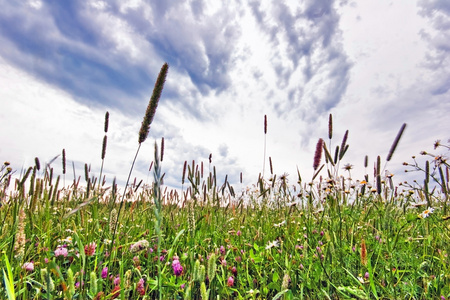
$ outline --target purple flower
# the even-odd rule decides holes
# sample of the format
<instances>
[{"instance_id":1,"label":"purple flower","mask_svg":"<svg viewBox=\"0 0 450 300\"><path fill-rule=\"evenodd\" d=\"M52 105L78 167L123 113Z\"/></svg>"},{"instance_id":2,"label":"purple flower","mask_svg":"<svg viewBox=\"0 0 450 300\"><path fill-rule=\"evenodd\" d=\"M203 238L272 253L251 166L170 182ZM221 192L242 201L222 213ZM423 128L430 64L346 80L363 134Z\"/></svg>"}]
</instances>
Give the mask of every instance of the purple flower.
<instances>
[{"instance_id":1,"label":"purple flower","mask_svg":"<svg viewBox=\"0 0 450 300\"><path fill-rule=\"evenodd\" d=\"M120 277L118 276L114 278L113 283L116 287L117 286L120 284Z\"/></svg>"},{"instance_id":2,"label":"purple flower","mask_svg":"<svg viewBox=\"0 0 450 300\"><path fill-rule=\"evenodd\" d=\"M97 246L95 242L91 242L91 243L87 245L86 244L84 248L85 254L85 255L89 256L93 256L95 254L96 246Z\"/></svg>"},{"instance_id":3,"label":"purple flower","mask_svg":"<svg viewBox=\"0 0 450 300\"><path fill-rule=\"evenodd\" d=\"M220 251L223 256L225 253L225 249L223 245L221 246L220 247Z\"/></svg>"},{"instance_id":4,"label":"purple flower","mask_svg":"<svg viewBox=\"0 0 450 300\"><path fill-rule=\"evenodd\" d=\"M364 276L364 277L366 280L369 279L369 274L367 271Z\"/></svg>"},{"instance_id":5,"label":"purple flower","mask_svg":"<svg viewBox=\"0 0 450 300\"><path fill-rule=\"evenodd\" d=\"M104 279L106 279L108 275L108 267L104 267L102 270L101 274L101 278Z\"/></svg>"},{"instance_id":6,"label":"purple flower","mask_svg":"<svg viewBox=\"0 0 450 300\"><path fill-rule=\"evenodd\" d=\"M22 269L26 270L26 271L30 272L34 270L34 263L32 262L27 262L22 265Z\"/></svg>"},{"instance_id":7,"label":"purple flower","mask_svg":"<svg viewBox=\"0 0 450 300\"><path fill-rule=\"evenodd\" d=\"M142 277L138 282L136 287L136 291L142 296L145 295L144 279Z\"/></svg>"},{"instance_id":8,"label":"purple flower","mask_svg":"<svg viewBox=\"0 0 450 300\"><path fill-rule=\"evenodd\" d=\"M227 286L232 287L234 284L234 278L231 276L230 276L227 281Z\"/></svg>"},{"instance_id":9,"label":"purple flower","mask_svg":"<svg viewBox=\"0 0 450 300\"><path fill-rule=\"evenodd\" d=\"M180 263L179 260L174 260L172 264L172 266L174 273L176 276L180 276L182 274L183 270L183 268Z\"/></svg>"},{"instance_id":10,"label":"purple flower","mask_svg":"<svg viewBox=\"0 0 450 300\"><path fill-rule=\"evenodd\" d=\"M183 289L185 288L185 284L184 283L180 285L180 288Z\"/></svg>"},{"instance_id":11,"label":"purple flower","mask_svg":"<svg viewBox=\"0 0 450 300\"><path fill-rule=\"evenodd\" d=\"M66 257L67 257L68 253L68 252L67 248L61 247L63 246L58 246L56 250L54 251L55 257L61 256Z\"/></svg>"},{"instance_id":12,"label":"purple flower","mask_svg":"<svg viewBox=\"0 0 450 300\"><path fill-rule=\"evenodd\" d=\"M241 236L241 231L239 229L236 233L237 236Z\"/></svg>"}]
</instances>

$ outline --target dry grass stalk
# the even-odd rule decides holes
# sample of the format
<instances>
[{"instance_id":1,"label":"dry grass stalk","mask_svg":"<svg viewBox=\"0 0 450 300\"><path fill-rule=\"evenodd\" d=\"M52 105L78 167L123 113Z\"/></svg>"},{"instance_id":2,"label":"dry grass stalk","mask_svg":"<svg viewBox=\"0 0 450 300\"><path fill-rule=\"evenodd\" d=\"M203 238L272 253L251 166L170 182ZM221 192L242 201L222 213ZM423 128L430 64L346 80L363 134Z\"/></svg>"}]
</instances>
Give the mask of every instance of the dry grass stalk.
<instances>
[{"instance_id":1,"label":"dry grass stalk","mask_svg":"<svg viewBox=\"0 0 450 300\"><path fill-rule=\"evenodd\" d=\"M368 261L367 256L367 251L366 244L364 239L362 239L361 244L361 263L363 266L367 266Z\"/></svg>"}]
</instances>

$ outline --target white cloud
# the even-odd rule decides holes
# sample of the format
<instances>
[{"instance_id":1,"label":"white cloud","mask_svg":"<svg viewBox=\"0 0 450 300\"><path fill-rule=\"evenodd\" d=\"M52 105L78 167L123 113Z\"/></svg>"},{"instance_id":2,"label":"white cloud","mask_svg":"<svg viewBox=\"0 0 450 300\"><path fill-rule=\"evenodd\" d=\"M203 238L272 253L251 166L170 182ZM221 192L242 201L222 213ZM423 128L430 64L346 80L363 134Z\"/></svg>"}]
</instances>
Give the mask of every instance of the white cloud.
<instances>
[{"instance_id":1,"label":"white cloud","mask_svg":"<svg viewBox=\"0 0 450 300\"><path fill-rule=\"evenodd\" d=\"M35 155L48 160L65 148L69 158L80 164L91 163L94 169L99 167L105 110L111 113L105 168L110 179L115 175L124 182L137 146L137 134L157 72L163 61L169 60L170 68L162 98L147 141L142 147L134 176L145 179L153 156L153 142L164 136L166 145L163 169L166 184L179 185L184 161L208 164L208 157L211 153L221 181L228 173L230 181L237 182L241 171L246 185L254 183L262 170L264 147L263 116L268 115L267 156L273 159L275 173L289 172L291 183L296 182L296 165L306 180L312 172L313 154L318 137L327 137L328 114L333 112L335 128L335 145L339 144L345 130L349 128L349 151L345 161L355 165L354 178L361 178L364 155L368 154L372 164L377 155L385 156L402 123L409 123L389 169L402 170L401 161L430 147L435 139L445 139L446 129L450 127L446 112L450 111L447 82L450 77L447 39L448 34L445 5L437 3L402 1L351 2L313 1L245 2L233 1L226 4L199 1L146 3L142 1L112 2L92 1L86 5L73 5L72 28L57 16L67 8L42 5L38 16L27 6L16 11L4 2L3 23L26 22L13 33L3 26L2 36L0 98L2 102L2 140L8 141L8 147L1 150L0 155L22 167L31 163Z\"/></svg>"}]
</instances>

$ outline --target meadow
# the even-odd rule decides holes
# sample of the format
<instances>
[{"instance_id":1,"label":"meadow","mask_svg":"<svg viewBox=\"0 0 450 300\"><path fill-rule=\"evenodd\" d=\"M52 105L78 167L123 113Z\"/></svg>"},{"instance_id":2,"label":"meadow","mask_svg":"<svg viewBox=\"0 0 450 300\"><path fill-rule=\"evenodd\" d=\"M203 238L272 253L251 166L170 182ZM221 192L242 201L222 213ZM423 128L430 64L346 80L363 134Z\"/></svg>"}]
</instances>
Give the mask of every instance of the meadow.
<instances>
[{"instance_id":1,"label":"meadow","mask_svg":"<svg viewBox=\"0 0 450 300\"><path fill-rule=\"evenodd\" d=\"M313 160L314 172L306 179L299 170L296 175L274 174L271 161L253 185L238 190L227 181L217 182L215 166L186 161L181 176L181 190L169 190L164 184L161 170L164 163L164 140L155 145L155 157L152 165L153 183L148 185L130 181L134 164L130 168L126 186L121 191L114 180L108 184L102 174L94 177L86 163L84 179L74 177L71 185L64 186L67 165L64 149L60 156L42 166L39 159L16 179L8 161L0 167L0 199L1 299L450 299L449 244L449 164L439 151L449 152L450 144L436 141L433 152L420 152L426 161L422 167L414 157L405 160L405 169L416 172L418 180L393 185L392 174L386 173L383 166L390 161L405 129L405 123L395 138L386 159L378 156L373 170L364 162L366 175L359 180L351 179L352 164L341 165L349 146L347 142L348 130L336 146L333 140L333 122L330 114L328 126L328 140L319 139ZM141 144L146 140L163 88L168 66L164 65L159 75L139 132L139 144L135 156L136 160ZM106 155L109 114L106 113L101 159L102 165ZM57 163L63 175L53 176ZM265 117L264 134L268 131Z\"/></svg>"}]
</instances>

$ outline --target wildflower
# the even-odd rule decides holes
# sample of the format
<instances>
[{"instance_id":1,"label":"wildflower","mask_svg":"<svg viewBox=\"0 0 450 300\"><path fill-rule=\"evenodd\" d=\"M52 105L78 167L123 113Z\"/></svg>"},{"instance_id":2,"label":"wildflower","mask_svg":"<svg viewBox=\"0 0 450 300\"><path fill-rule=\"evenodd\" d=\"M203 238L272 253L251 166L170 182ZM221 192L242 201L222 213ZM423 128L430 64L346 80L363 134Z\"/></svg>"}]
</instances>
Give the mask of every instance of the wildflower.
<instances>
[{"instance_id":1,"label":"wildflower","mask_svg":"<svg viewBox=\"0 0 450 300\"><path fill-rule=\"evenodd\" d=\"M270 243L266 246L266 250L270 249L274 247L278 247L279 246L279 242L277 240L273 240L275 241L269 242Z\"/></svg>"},{"instance_id":2,"label":"wildflower","mask_svg":"<svg viewBox=\"0 0 450 300\"><path fill-rule=\"evenodd\" d=\"M174 270L174 275L178 277L179 276L181 275L183 271L183 267L181 265L179 260L177 259L175 259L172 264L173 272Z\"/></svg>"},{"instance_id":3,"label":"wildflower","mask_svg":"<svg viewBox=\"0 0 450 300\"><path fill-rule=\"evenodd\" d=\"M66 243L72 243L73 240L71 236L66 237L65 239L61 240Z\"/></svg>"},{"instance_id":4,"label":"wildflower","mask_svg":"<svg viewBox=\"0 0 450 300\"><path fill-rule=\"evenodd\" d=\"M285 220L277 224L274 224L274 227L280 227L286 224L286 221Z\"/></svg>"},{"instance_id":5,"label":"wildflower","mask_svg":"<svg viewBox=\"0 0 450 300\"><path fill-rule=\"evenodd\" d=\"M134 256L132 260L133 260L133 263L135 267L138 267L140 264L140 260L138 256Z\"/></svg>"},{"instance_id":6,"label":"wildflower","mask_svg":"<svg viewBox=\"0 0 450 300\"><path fill-rule=\"evenodd\" d=\"M422 219L427 217L432 213L434 212L434 208L427 207L429 208L427 209L417 216Z\"/></svg>"},{"instance_id":7,"label":"wildflower","mask_svg":"<svg viewBox=\"0 0 450 300\"><path fill-rule=\"evenodd\" d=\"M101 278L104 279L106 279L108 275L108 267L104 267L102 270L101 274Z\"/></svg>"},{"instance_id":8,"label":"wildflower","mask_svg":"<svg viewBox=\"0 0 450 300\"><path fill-rule=\"evenodd\" d=\"M239 229L236 233L237 236L241 236L241 231Z\"/></svg>"},{"instance_id":9,"label":"wildflower","mask_svg":"<svg viewBox=\"0 0 450 300\"><path fill-rule=\"evenodd\" d=\"M434 149L437 149L441 144L441 140L436 140L434 144Z\"/></svg>"},{"instance_id":10,"label":"wildflower","mask_svg":"<svg viewBox=\"0 0 450 300\"><path fill-rule=\"evenodd\" d=\"M225 249L223 245L221 246L220 247L220 251L223 256L225 253Z\"/></svg>"},{"instance_id":11,"label":"wildflower","mask_svg":"<svg viewBox=\"0 0 450 300\"><path fill-rule=\"evenodd\" d=\"M136 290L141 296L145 295L144 279L142 277L138 282L137 287L136 285Z\"/></svg>"},{"instance_id":12,"label":"wildflower","mask_svg":"<svg viewBox=\"0 0 450 300\"><path fill-rule=\"evenodd\" d=\"M369 274L367 271L364 276L364 279L367 280L369 279Z\"/></svg>"},{"instance_id":13,"label":"wildflower","mask_svg":"<svg viewBox=\"0 0 450 300\"><path fill-rule=\"evenodd\" d=\"M120 279L119 275L115 277L113 281L113 283L116 287L117 286L120 284Z\"/></svg>"},{"instance_id":14,"label":"wildflower","mask_svg":"<svg viewBox=\"0 0 450 300\"><path fill-rule=\"evenodd\" d=\"M343 169L349 171L352 169L353 169L353 165L352 165L349 163L348 163L344 165Z\"/></svg>"},{"instance_id":15,"label":"wildflower","mask_svg":"<svg viewBox=\"0 0 450 300\"><path fill-rule=\"evenodd\" d=\"M62 246L58 246L56 250L54 251L55 257L61 256L66 257L67 257L68 253L68 252L67 248L66 248Z\"/></svg>"},{"instance_id":16,"label":"wildflower","mask_svg":"<svg viewBox=\"0 0 450 300\"><path fill-rule=\"evenodd\" d=\"M117 299L115 298L119 297L120 293L120 286L118 285L116 285L112 291L111 294L112 294L112 298L110 299Z\"/></svg>"},{"instance_id":17,"label":"wildflower","mask_svg":"<svg viewBox=\"0 0 450 300\"><path fill-rule=\"evenodd\" d=\"M130 251L133 253L135 253L148 248L149 246L149 242L146 240L141 240L135 243L130 246Z\"/></svg>"},{"instance_id":18,"label":"wildflower","mask_svg":"<svg viewBox=\"0 0 450 300\"><path fill-rule=\"evenodd\" d=\"M89 256L93 256L95 254L96 246L97 246L95 242L93 242L91 243L87 245L86 244L84 250L86 255Z\"/></svg>"},{"instance_id":19,"label":"wildflower","mask_svg":"<svg viewBox=\"0 0 450 300\"><path fill-rule=\"evenodd\" d=\"M235 277L236 275L237 277L237 269L234 265L231 270L231 271Z\"/></svg>"},{"instance_id":20,"label":"wildflower","mask_svg":"<svg viewBox=\"0 0 450 300\"><path fill-rule=\"evenodd\" d=\"M230 276L227 281L227 286L232 287L234 284L234 278L231 276Z\"/></svg>"},{"instance_id":21,"label":"wildflower","mask_svg":"<svg viewBox=\"0 0 450 300\"><path fill-rule=\"evenodd\" d=\"M22 265L22 269L26 270L26 271L30 272L34 270L34 263L32 262L27 262Z\"/></svg>"}]
</instances>

